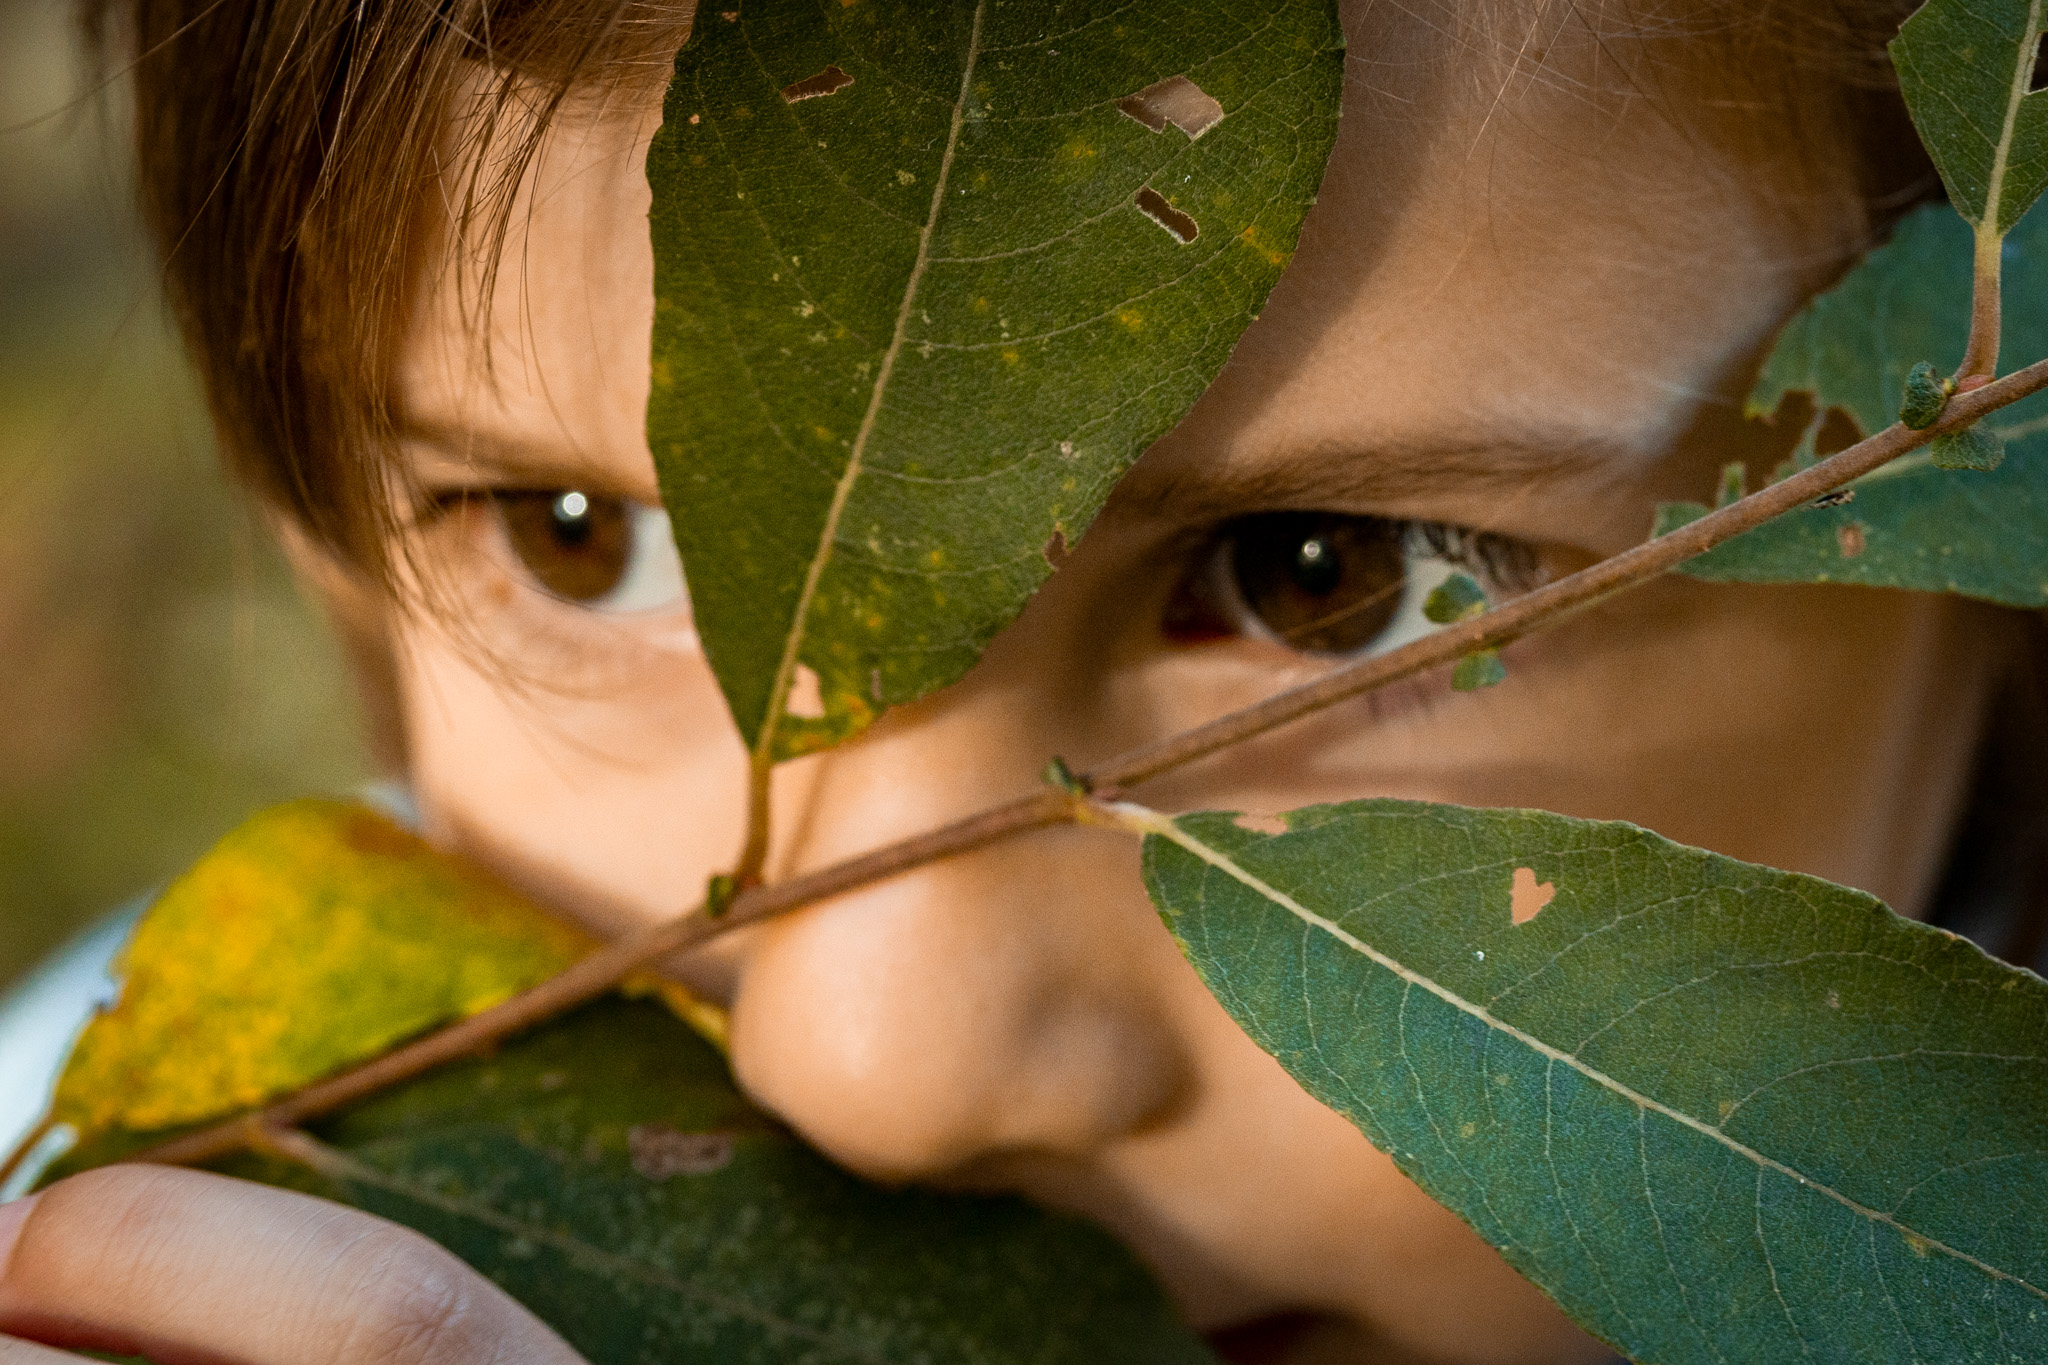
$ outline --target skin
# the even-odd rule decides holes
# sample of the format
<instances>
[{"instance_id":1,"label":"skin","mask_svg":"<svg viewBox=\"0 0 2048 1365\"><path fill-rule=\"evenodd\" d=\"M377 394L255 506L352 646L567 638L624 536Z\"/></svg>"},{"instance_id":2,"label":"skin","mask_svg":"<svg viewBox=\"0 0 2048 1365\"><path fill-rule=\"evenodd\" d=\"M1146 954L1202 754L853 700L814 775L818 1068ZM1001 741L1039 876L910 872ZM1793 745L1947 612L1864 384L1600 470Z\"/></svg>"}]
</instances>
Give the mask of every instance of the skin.
<instances>
[{"instance_id":1,"label":"skin","mask_svg":"<svg viewBox=\"0 0 2048 1365\"><path fill-rule=\"evenodd\" d=\"M963 683L884 718L862 742L779 771L772 877L853 855L1028 789L1049 754L1086 762L1257 700L1329 664L1247 636L1188 646L1163 639L1158 621L1208 527L1246 511L1310 508L1475 526L1531 544L1562 573L1638 540L1658 499L1701 496L1724 461L1746 458L1760 479L1790 438L1740 418L1739 399L1774 328L1868 236L1860 203L1827 165L1781 162L1714 79L1577 11L1504 26L1362 4L1349 11L1351 54L1342 137L1298 258L1221 377L1177 431L1149 453L1059 572ZM929 867L734 935L671 969L730 1010L734 1067L744 1087L842 1163L885 1180L1017 1189L1108 1223L1157 1270L1195 1323L1217 1331L1295 1314L1293 1329L1240 1332L1245 1357L1297 1361L1591 1362L1605 1353L1234 1028L1182 960L1141 892L1133 842L1107 830L1056 830ZM1631 819L1682 841L1862 887L1918 914L1939 873L2000 649L1995 615L1951 600L1844 588L1724 588L1670 579L1510 649L1505 686L1455 697L1440 676L1338 708L1152 785L1148 804L1268 810L1372 794ZM610 933L676 913L737 850L745 758L684 612L605 618L536 591L485 516L444 518L409 547L445 612L389 611L307 556L364 654L392 660L373 708L391 714L432 834ZM548 1331L428 1244L369 1217L195 1173L112 1169L0 1210L0 1328L40 1342L246 1362L573 1360ZM405 370L409 461L423 486L583 488L657 500L642 428L652 295L642 162L657 110L616 98L608 115L565 118L520 206L489 334L494 383L436 257ZM0 1361L51 1359L48 1347L7 1341Z\"/></svg>"}]
</instances>

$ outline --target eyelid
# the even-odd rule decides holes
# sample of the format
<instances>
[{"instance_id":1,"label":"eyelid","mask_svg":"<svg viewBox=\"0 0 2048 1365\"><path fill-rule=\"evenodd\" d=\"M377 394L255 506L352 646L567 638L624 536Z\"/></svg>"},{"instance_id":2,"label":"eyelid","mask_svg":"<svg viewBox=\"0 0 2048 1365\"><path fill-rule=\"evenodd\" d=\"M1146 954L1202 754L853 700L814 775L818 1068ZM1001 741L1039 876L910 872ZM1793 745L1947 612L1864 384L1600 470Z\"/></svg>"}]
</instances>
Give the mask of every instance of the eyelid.
<instances>
[{"instance_id":1,"label":"eyelid","mask_svg":"<svg viewBox=\"0 0 2048 1365\"><path fill-rule=\"evenodd\" d=\"M409 530L425 531L454 514L466 511L489 511L488 528L483 527L504 570L545 602L588 616L613 619L672 617L689 611L688 585L665 508L594 484L548 485L524 482L445 485L423 491ZM580 601L550 590L535 575L512 544L498 507L505 501L524 497L555 498L571 491L623 503L630 518L628 561L619 582L600 597Z\"/></svg>"},{"instance_id":2,"label":"eyelid","mask_svg":"<svg viewBox=\"0 0 2048 1365\"><path fill-rule=\"evenodd\" d=\"M1388 652L1443 628L1423 615L1423 605L1432 589L1455 572L1468 572L1494 596L1517 595L1538 585L1545 577L1535 548L1525 542L1448 523L1332 512L1327 515L1381 523L1400 540L1404 564L1394 616L1366 643L1350 650L1330 651L1303 647L1267 622L1243 595L1234 558L1237 539L1232 529L1260 517L1293 512L1295 508L1238 515L1211 530L1194 552L1200 558L1182 583L1204 593L1230 627L1227 636L1206 635L1197 629L1182 639L1191 644L1218 637L1259 640L1310 658L1352 658ZM1385 600L1377 593L1346 606L1330 620Z\"/></svg>"}]
</instances>

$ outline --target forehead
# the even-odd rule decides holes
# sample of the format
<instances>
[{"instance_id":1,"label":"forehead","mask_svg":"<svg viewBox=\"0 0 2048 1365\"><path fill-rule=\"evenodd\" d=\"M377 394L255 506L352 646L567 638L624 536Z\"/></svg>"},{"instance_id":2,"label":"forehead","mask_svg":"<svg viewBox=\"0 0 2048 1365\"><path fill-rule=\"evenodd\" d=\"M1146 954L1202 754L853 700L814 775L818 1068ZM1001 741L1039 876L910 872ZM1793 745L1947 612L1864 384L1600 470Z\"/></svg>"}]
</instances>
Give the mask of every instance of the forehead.
<instances>
[{"instance_id":1,"label":"forehead","mask_svg":"<svg viewBox=\"0 0 2048 1365\"><path fill-rule=\"evenodd\" d=\"M1284 501L1369 502L1372 510L1448 517L1444 487L1458 473L1475 500L1486 482L1544 470L1603 477L1661 456L1700 403L1738 391L1746 363L1834 247L1800 238L1760 177L1714 128L1715 49L1634 38L1566 5L1518 13L1355 5L1346 16L1350 45L1341 135L1296 259L1210 392L1134 476L1124 501L1260 486ZM409 414L434 459L586 469L623 490L651 497L654 479L642 432L653 286L643 156L659 120L658 97L646 94L560 117L521 189L496 275L482 346L457 285L478 280L473 254L445 250L436 261L401 377ZM1630 60L1656 68L1658 91L1647 93ZM1847 235L1848 221L1817 230Z\"/></svg>"}]
</instances>

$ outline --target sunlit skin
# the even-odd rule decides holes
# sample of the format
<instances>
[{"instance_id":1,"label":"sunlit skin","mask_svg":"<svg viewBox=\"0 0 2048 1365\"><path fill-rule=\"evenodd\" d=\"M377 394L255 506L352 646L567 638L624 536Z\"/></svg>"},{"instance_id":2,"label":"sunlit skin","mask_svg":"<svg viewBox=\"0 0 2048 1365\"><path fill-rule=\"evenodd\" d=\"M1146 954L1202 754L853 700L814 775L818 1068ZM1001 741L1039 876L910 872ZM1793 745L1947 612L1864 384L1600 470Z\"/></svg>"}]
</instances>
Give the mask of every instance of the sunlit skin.
<instances>
[{"instance_id":1,"label":"sunlit skin","mask_svg":"<svg viewBox=\"0 0 2048 1365\"><path fill-rule=\"evenodd\" d=\"M1639 541L1660 498L1705 496L1724 461L1748 458L1761 478L1786 441L1741 419L1739 400L1775 327L1866 238L1862 207L1815 162L1761 156L1704 73L1647 96L1616 62L1675 57L1562 21L1544 34L1543 70L1417 17L1355 5L1340 144L1297 258L1220 378L1175 432L1149 453L1046 587L961 684L886 718L858 743L778 771L772 878L820 866L1029 790L1050 754L1085 764L1260 699L1331 665L1265 640L1168 640L1160 621L1211 527L1252 510L1319 509L1471 526L1529 543L1554 575ZM1236 1029L1182 959L1142 893L1133 841L1109 831L1060 829L921 869L732 936L672 969L731 1012L732 1062L747 1091L843 1163L886 1180L1010 1188L1103 1220L1157 1270L1193 1322L1213 1331L1298 1312L1322 1325L1273 1344L1288 1361L1575 1362L1606 1354ZM1863 887L1919 914L1939 873L2000 650L1994 615L1947 599L1857 589L1712 587L1672 578L1509 649L1504 685L1460 696L1437 674L1328 712L1141 790L1150 805L1271 810L1379 794L1630 819L1689 843ZM684 609L626 618L589 611L538 591L480 502L419 532L414 549L444 614L382 612L307 558L353 631L396 640L391 697L429 831L608 933L680 913L739 849L744 754ZM107 1172L59 1187L35 1204L0 1285L0 1326L62 1345L116 1344L253 1362L567 1360L567 1349L461 1269L366 1217L194 1174ZM659 110L615 96L608 114L565 119L519 212L490 332L492 383L439 255L405 369L407 456L424 489L571 488L659 501L642 428L653 291L642 162ZM390 1283L334 1250L352 1231L480 1307L449 1334L391 1332Z\"/></svg>"}]
</instances>

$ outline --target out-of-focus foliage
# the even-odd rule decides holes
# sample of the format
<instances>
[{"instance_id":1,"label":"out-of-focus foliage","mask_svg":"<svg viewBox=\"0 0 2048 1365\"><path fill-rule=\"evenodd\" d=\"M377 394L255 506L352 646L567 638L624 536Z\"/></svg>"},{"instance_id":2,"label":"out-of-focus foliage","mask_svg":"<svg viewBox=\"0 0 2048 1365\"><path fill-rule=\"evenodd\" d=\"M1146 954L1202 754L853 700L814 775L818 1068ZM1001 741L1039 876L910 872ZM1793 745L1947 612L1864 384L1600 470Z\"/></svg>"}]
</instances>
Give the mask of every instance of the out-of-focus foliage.
<instances>
[{"instance_id":1,"label":"out-of-focus foliage","mask_svg":"<svg viewBox=\"0 0 2048 1365\"><path fill-rule=\"evenodd\" d=\"M120 164L121 92L80 104L81 64L64 0L18 0L0 7L0 980L12 978L79 925L173 875L252 808L311 790L345 788L365 772L340 661L314 611L300 598L259 526L218 473L203 408L162 318L148 249L134 224Z\"/></svg>"}]
</instances>

